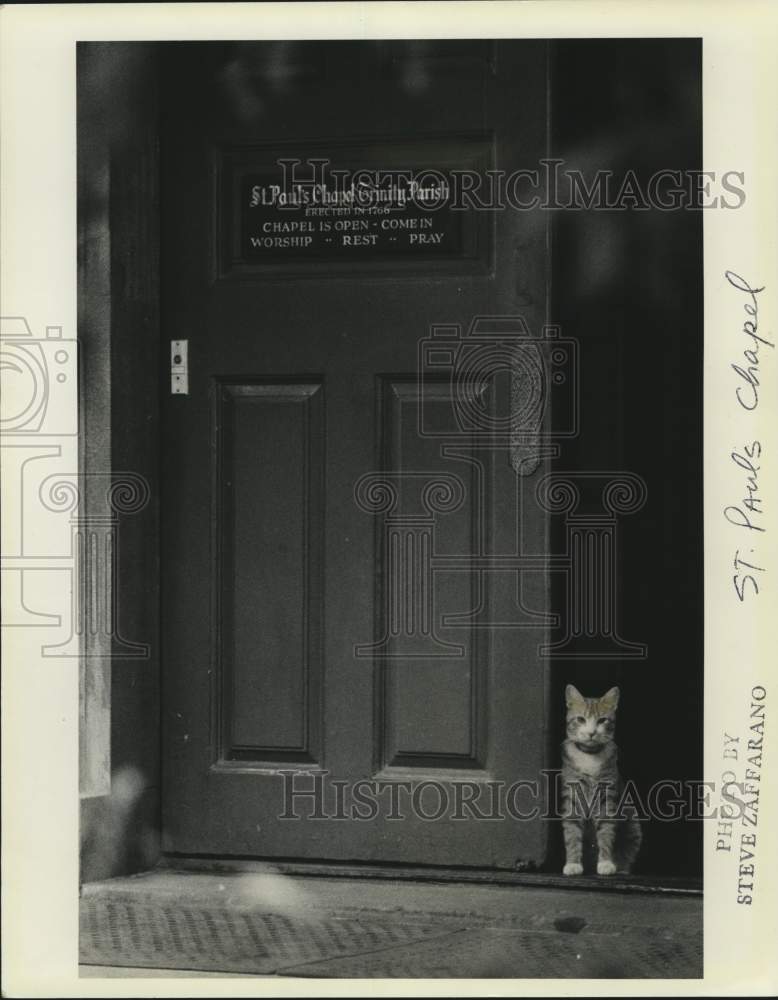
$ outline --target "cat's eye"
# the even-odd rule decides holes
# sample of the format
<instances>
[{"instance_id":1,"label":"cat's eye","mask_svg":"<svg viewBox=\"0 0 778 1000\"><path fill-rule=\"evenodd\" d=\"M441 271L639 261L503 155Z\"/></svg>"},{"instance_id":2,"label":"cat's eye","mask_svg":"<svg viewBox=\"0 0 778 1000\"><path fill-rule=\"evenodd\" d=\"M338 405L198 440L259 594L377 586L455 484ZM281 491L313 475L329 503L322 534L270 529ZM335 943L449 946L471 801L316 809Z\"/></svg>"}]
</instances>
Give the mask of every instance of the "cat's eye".
<instances>
[{"instance_id":1,"label":"cat's eye","mask_svg":"<svg viewBox=\"0 0 778 1000\"><path fill-rule=\"evenodd\" d=\"M605 724L609 721L607 717L601 717L597 720L597 724L600 725Z\"/></svg>"},{"instance_id":2,"label":"cat's eye","mask_svg":"<svg viewBox=\"0 0 778 1000\"><path fill-rule=\"evenodd\" d=\"M585 721L584 717L580 716L576 716L573 721L582 725Z\"/></svg>"}]
</instances>

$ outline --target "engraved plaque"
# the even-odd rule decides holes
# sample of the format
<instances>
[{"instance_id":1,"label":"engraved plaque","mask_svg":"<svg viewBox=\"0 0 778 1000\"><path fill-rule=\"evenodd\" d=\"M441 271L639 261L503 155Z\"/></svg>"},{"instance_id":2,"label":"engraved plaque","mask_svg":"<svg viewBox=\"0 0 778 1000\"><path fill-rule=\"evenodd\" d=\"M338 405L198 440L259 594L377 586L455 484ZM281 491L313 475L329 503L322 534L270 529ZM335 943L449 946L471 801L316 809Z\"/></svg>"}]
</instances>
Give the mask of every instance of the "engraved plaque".
<instances>
[{"instance_id":1,"label":"engraved plaque","mask_svg":"<svg viewBox=\"0 0 778 1000\"><path fill-rule=\"evenodd\" d=\"M230 277L263 274L382 273L486 271L489 266L489 218L476 210L462 189L481 184L491 162L491 140L483 135L406 141L400 140L266 147L224 150L217 156L217 277Z\"/></svg>"}]
</instances>

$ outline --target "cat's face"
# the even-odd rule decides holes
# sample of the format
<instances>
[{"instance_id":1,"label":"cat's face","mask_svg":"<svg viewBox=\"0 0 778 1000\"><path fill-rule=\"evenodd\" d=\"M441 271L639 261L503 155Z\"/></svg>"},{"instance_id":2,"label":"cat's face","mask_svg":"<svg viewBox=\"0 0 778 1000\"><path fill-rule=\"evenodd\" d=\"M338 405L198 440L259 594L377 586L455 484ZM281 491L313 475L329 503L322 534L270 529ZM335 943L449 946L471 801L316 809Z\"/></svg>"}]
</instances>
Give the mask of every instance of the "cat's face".
<instances>
[{"instance_id":1,"label":"cat's face","mask_svg":"<svg viewBox=\"0 0 778 1000\"><path fill-rule=\"evenodd\" d=\"M573 685L567 685L565 694L567 713L567 736L580 749L589 753L597 752L614 739L616 711L619 699L619 689L615 686L599 698L585 698Z\"/></svg>"}]
</instances>

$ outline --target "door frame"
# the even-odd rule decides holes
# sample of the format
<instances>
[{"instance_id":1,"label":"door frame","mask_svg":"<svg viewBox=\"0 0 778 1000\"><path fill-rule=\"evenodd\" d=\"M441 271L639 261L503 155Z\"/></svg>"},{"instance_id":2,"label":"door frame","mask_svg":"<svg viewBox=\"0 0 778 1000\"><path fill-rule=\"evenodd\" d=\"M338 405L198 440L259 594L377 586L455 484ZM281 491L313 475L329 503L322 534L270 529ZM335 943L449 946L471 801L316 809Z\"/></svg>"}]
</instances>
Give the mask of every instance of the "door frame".
<instances>
[{"instance_id":1,"label":"door frame","mask_svg":"<svg viewBox=\"0 0 778 1000\"><path fill-rule=\"evenodd\" d=\"M99 635L82 642L79 701L80 711L79 748L82 848L84 831L100 826L122 808L122 783L116 780L123 769L132 768L142 777L121 845L106 855L82 854L81 881L137 872L165 862L160 847L161 800L160 525L159 494L161 451L159 428L161 393L169 391L169 361L159 322L159 132L156 78L159 43L83 43L78 46L78 334L81 360L79 379L79 473L87 487L80 491L80 517L105 514L105 490L90 488L90 477L109 475L114 483L127 471L141 474L149 486L145 508L121 522L122 553L114 580L108 580L106 598L117 607L121 634L149 646L148 657L133 659ZM546 726L543 753L547 768L555 759L553 712L553 660L546 661L542 679ZM520 874L482 871L483 880L516 880ZM130 125L122 134L113 134L106 125L112 118ZM533 882L564 884L552 875L526 875ZM543 824L544 853L547 857L553 840L548 824ZM442 868L430 878L457 878L456 872ZM670 885L662 877L643 880L643 886ZM342 865L313 865L337 874ZM375 865L375 875L386 877L387 865ZM369 874L371 865L363 865L358 874Z\"/></svg>"},{"instance_id":2,"label":"door frame","mask_svg":"<svg viewBox=\"0 0 778 1000\"><path fill-rule=\"evenodd\" d=\"M169 391L169 362L160 325L159 231L160 203L159 43L108 42L78 44L78 337L83 360L79 388L80 426L80 472L88 478L94 470L117 482L128 471L142 475L148 484L148 501L143 510L120 524L121 557L105 598L117 608L118 630L148 646L147 658L125 659L114 641L99 650L81 648L80 723L82 881L145 870L164 859L160 845L162 805L160 614L161 568L160 487L161 448L161 394ZM141 777L139 793L119 849L95 860L85 848L84 833L109 820L123 805L117 775L128 768ZM98 516L105 505L104 492L89 490L82 492L80 516ZM542 701L548 719L551 669L547 663L542 680ZM545 726L543 760L551 761L550 727ZM544 856L550 840L544 823L542 834Z\"/></svg>"}]
</instances>

